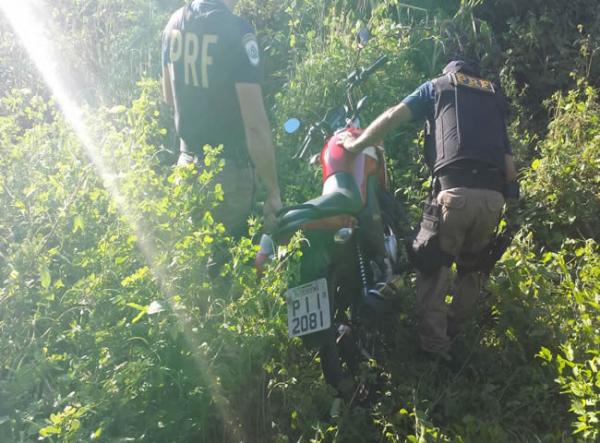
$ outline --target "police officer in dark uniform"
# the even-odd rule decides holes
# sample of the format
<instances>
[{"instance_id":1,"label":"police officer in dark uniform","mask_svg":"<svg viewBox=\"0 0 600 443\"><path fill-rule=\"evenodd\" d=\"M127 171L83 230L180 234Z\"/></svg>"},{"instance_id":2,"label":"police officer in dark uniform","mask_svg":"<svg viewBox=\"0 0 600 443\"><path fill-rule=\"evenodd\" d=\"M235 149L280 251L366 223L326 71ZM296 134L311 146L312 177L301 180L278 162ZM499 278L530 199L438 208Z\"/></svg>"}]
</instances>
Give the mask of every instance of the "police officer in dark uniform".
<instances>
[{"instance_id":1,"label":"police officer in dark uniform","mask_svg":"<svg viewBox=\"0 0 600 443\"><path fill-rule=\"evenodd\" d=\"M244 233L247 218L250 213L254 192L254 170L266 187L267 197L264 208L265 224L268 229L275 221L275 214L281 205L271 130L264 107L261 85L263 75L260 50L252 27L244 20L231 12L238 0L195 0L173 13L162 36L163 88L165 100L174 106L175 127L180 138L180 154L178 166L193 163L202 166L203 145L223 145L224 169L216 179L223 187L224 200L214 212L215 219L223 223L233 236Z\"/></svg>"},{"instance_id":2,"label":"police officer in dark uniform","mask_svg":"<svg viewBox=\"0 0 600 443\"><path fill-rule=\"evenodd\" d=\"M480 293L481 276L474 261L489 246L506 198L516 197L516 171L506 131L504 97L496 84L481 77L477 68L463 60L453 60L445 67L441 76L425 83L400 103L384 112L356 139L347 139L343 144L348 150L357 151L369 145L402 123L414 119L425 119L426 125L425 158L434 178L433 202L441 206L438 230L440 264L427 271L417 271L417 295L420 319L420 340L422 349L448 360L451 338L457 333L459 325L469 316ZM449 283L450 265L454 260L457 264L456 289L451 306L447 307L445 300Z\"/></svg>"}]
</instances>

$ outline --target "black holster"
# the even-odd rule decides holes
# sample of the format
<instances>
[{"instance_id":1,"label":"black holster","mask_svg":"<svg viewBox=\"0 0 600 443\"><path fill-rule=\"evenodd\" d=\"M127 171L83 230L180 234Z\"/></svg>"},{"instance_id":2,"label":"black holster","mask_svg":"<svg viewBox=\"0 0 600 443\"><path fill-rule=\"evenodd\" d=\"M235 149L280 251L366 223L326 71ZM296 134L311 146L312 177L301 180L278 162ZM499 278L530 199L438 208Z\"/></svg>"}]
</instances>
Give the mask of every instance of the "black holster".
<instances>
[{"instance_id":1,"label":"black holster","mask_svg":"<svg viewBox=\"0 0 600 443\"><path fill-rule=\"evenodd\" d=\"M495 265L501 258L512 242L515 234L521 226L514 224L510 225L502 232L498 233L484 250L478 253L472 254L462 254L460 258L462 263L456 267L459 274L466 274L474 272L480 272L487 275L490 275Z\"/></svg>"},{"instance_id":2,"label":"black holster","mask_svg":"<svg viewBox=\"0 0 600 443\"><path fill-rule=\"evenodd\" d=\"M441 250L439 236L439 227L441 219L441 207L437 202L437 198L431 195L424 203L423 217L418 231L408 246L408 253L411 260L416 269L426 275L432 274L443 266L450 267L453 261L453 257L449 254Z\"/></svg>"}]
</instances>

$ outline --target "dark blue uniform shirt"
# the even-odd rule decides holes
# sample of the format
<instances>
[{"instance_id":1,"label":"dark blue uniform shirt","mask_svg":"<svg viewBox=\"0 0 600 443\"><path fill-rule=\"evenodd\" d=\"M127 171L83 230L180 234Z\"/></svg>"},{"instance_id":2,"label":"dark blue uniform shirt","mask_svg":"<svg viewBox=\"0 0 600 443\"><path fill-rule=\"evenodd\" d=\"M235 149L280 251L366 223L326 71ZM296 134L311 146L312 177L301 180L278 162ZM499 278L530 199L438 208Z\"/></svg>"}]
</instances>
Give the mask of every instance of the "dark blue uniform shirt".
<instances>
[{"instance_id":1,"label":"dark blue uniform shirt","mask_svg":"<svg viewBox=\"0 0 600 443\"><path fill-rule=\"evenodd\" d=\"M165 29L162 38L162 55L163 65L170 73L175 109L175 124L178 134L185 143L185 150L201 155L203 145L224 145L224 157L248 160L244 128L236 88L236 83L261 83L263 75L260 50L252 27L243 19L233 14L221 0L196 0L174 12Z\"/></svg>"},{"instance_id":2,"label":"dark blue uniform shirt","mask_svg":"<svg viewBox=\"0 0 600 443\"><path fill-rule=\"evenodd\" d=\"M433 117L435 101L435 90L432 81L427 81L421 85L412 93L401 101L408 106L412 115L414 120L432 119Z\"/></svg>"}]
</instances>

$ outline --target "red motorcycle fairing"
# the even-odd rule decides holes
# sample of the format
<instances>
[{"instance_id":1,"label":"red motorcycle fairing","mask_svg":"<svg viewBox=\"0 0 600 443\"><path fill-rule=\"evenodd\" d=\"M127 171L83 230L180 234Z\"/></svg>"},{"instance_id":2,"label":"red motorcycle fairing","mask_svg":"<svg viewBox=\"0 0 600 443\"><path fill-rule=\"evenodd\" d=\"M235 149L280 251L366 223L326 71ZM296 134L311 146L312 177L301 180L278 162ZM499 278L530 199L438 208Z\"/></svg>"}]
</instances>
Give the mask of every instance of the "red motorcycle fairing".
<instances>
[{"instance_id":1,"label":"red motorcycle fairing","mask_svg":"<svg viewBox=\"0 0 600 443\"><path fill-rule=\"evenodd\" d=\"M367 177L374 175L379 175L380 187L385 190L387 180L383 150L375 148L376 159L371 155L367 154L364 150L357 154L350 152L344 148L340 142L340 135L344 132L339 132L331 137L326 144L321 152L320 159L323 172L323 183L325 184L331 175L340 172L346 172L352 175L355 179L356 183L360 190L362 201L365 205L367 197L366 193ZM362 133L362 129L356 128L348 128L344 131L350 132L354 137L358 137Z\"/></svg>"}]
</instances>

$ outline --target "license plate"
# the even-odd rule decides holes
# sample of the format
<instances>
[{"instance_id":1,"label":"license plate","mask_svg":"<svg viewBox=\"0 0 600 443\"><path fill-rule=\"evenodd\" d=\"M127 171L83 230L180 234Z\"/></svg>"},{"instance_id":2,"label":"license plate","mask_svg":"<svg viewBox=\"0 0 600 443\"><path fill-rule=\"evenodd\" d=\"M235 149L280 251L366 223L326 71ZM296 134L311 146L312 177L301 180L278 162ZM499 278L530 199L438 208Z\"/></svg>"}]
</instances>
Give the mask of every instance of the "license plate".
<instances>
[{"instance_id":1,"label":"license plate","mask_svg":"<svg viewBox=\"0 0 600 443\"><path fill-rule=\"evenodd\" d=\"M327 280L322 278L303 285L289 289L285 294L288 312L288 331L290 337L301 336L329 328L331 323L327 285Z\"/></svg>"}]
</instances>

